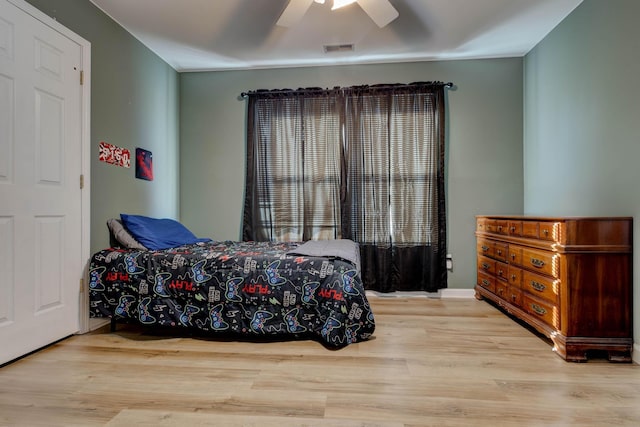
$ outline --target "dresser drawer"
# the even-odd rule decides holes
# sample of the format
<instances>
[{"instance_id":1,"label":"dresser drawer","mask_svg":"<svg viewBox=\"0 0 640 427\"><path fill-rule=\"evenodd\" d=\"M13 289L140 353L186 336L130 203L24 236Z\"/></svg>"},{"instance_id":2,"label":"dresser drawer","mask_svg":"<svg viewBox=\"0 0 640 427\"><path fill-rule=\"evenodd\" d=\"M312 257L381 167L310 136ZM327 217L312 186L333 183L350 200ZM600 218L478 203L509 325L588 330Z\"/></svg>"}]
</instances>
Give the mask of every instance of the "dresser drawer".
<instances>
[{"instance_id":1,"label":"dresser drawer","mask_svg":"<svg viewBox=\"0 0 640 427\"><path fill-rule=\"evenodd\" d=\"M495 242L494 245L494 255L496 259L503 261L507 261L508 248L508 244L500 242Z\"/></svg>"},{"instance_id":2,"label":"dresser drawer","mask_svg":"<svg viewBox=\"0 0 640 427\"><path fill-rule=\"evenodd\" d=\"M509 267L507 263L499 262L501 261L496 261L495 264L495 273L496 277L505 281L505 282L508 281L508 269Z\"/></svg>"},{"instance_id":3,"label":"dresser drawer","mask_svg":"<svg viewBox=\"0 0 640 427\"><path fill-rule=\"evenodd\" d=\"M538 239L538 231L539 223L536 221L523 221L522 224L522 236L525 237Z\"/></svg>"},{"instance_id":4,"label":"dresser drawer","mask_svg":"<svg viewBox=\"0 0 640 427\"><path fill-rule=\"evenodd\" d=\"M522 250L522 261L520 265L533 271L555 277L559 277L559 266L553 253L540 250L523 247Z\"/></svg>"},{"instance_id":5,"label":"dresser drawer","mask_svg":"<svg viewBox=\"0 0 640 427\"><path fill-rule=\"evenodd\" d=\"M509 221L509 235L516 236L521 236L522 234L522 221Z\"/></svg>"},{"instance_id":6,"label":"dresser drawer","mask_svg":"<svg viewBox=\"0 0 640 427\"><path fill-rule=\"evenodd\" d=\"M543 240L554 241L558 240L557 231L557 224L552 222L539 222L539 238Z\"/></svg>"},{"instance_id":7,"label":"dresser drawer","mask_svg":"<svg viewBox=\"0 0 640 427\"><path fill-rule=\"evenodd\" d=\"M495 244L494 242L486 239L480 239L480 237L477 241L477 253L480 255L489 256L487 257L492 257L494 256Z\"/></svg>"},{"instance_id":8,"label":"dresser drawer","mask_svg":"<svg viewBox=\"0 0 640 427\"><path fill-rule=\"evenodd\" d=\"M482 271L488 274L495 275L496 271L496 261L490 258L483 256L479 255L477 259L477 266L479 271Z\"/></svg>"},{"instance_id":9,"label":"dresser drawer","mask_svg":"<svg viewBox=\"0 0 640 427\"><path fill-rule=\"evenodd\" d=\"M508 286L506 282L503 282L499 280L495 282L495 294L504 300L508 300L509 295L508 290Z\"/></svg>"},{"instance_id":10,"label":"dresser drawer","mask_svg":"<svg viewBox=\"0 0 640 427\"><path fill-rule=\"evenodd\" d=\"M543 321L547 324L555 328L560 328L559 311L557 305L529 296L528 294L524 293L522 297L523 306L524 310Z\"/></svg>"},{"instance_id":11,"label":"dresser drawer","mask_svg":"<svg viewBox=\"0 0 640 427\"><path fill-rule=\"evenodd\" d=\"M515 245L509 245L508 248L508 262L512 264L518 265L522 265L522 247Z\"/></svg>"},{"instance_id":12,"label":"dresser drawer","mask_svg":"<svg viewBox=\"0 0 640 427\"><path fill-rule=\"evenodd\" d=\"M494 220L486 219L484 223L484 231L488 233L495 233L496 231L496 220Z\"/></svg>"},{"instance_id":13,"label":"dresser drawer","mask_svg":"<svg viewBox=\"0 0 640 427\"><path fill-rule=\"evenodd\" d=\"M523 278L522 289L536 296L547 300L553 303L558 302L559 290L558 280L556 280L524 270L523 273Z\"/></svg>"},{"instance_id":14,"label":"dresser drawer","mask_svg":"<svg viewBox=\"0 0 640 427\"><path fill-rule=\"evenodd\" d=\"M522 269L519 268L511 265L509 265L508 268L508 281L511 286L520 288L521 287L522 279Z\"/></svg>"},{"instance_id":15,"label":"dresser drawer","mask_svg":"<svg viewBox=\"0 0 640 427\"><path fill-rule=\"evenodd\" d=\"M497 220L496 219L494 232L501 235L508 235L508 221L506 220Z\"/></svg>"},{"instance_id":16,"label":"dresser drawer","mask_svg":"<svg viewBox=\"0 0 640 427\"><path fill-rule=\"evenodd\" d=\"M482 287L492 292L493 293L495 293L495 281L496 283L495 277L487 274L479 270L477 276L477 285Z\"/></svg>"},{"instance_id":17,"label":"dresser drawer","mask_svg":"<svg viewBox=\"0 0 640 427\"><path fill-rule=\"evenodd\" d=\"M513 286L509 286L508 293L508 297L507 299L510 303L520 307L522 306L522 291L518 288Z\"/></svg>"},{"instance_id":18,"label":"dresser drawer","mask_svg":"<svg viewBox=\"0 0 640 427\"><path fill-rule=\"evenodd\" d=\"M522 221L521 234L524 238L525 237L550 241L558 241L558 224L554 222L542 221ZM510 232L510 234L515 235L515 232Z\"/></svg>"}]
</instances>

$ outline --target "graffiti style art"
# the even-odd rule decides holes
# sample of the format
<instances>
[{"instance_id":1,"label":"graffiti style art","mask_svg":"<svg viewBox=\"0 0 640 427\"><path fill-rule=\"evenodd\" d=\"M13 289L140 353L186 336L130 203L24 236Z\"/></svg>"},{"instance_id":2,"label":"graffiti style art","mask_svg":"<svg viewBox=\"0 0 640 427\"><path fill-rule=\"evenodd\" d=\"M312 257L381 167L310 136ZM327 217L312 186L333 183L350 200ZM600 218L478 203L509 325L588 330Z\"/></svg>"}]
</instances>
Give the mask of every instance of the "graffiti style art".
<instances>
[{"instance_id":1,"label":"graffiti style art","mask_svg":"<svg viewBox=\"0 0 640 427\"><path fill-rule=\"evenodd\" d=\"M118 166L126 168L130 168L131 162L130 150L116 146L103 141L99 142L99 161Z\"/></svg>"}]
</instances>

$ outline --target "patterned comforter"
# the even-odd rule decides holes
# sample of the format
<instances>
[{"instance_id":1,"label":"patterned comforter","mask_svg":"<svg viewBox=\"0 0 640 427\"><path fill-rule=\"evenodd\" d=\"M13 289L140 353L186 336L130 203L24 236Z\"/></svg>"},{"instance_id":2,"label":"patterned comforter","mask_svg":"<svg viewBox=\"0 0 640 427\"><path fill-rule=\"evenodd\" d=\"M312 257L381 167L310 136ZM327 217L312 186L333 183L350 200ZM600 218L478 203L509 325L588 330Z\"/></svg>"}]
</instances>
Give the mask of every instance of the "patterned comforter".
<instances>
[{"instance_id":1,"label":"patterned comforter","mask_svg":"<svg viewBox=\"0 0 640 427\"><path fill-rule=\"evenodd\" d=\"M309 256L292 254L301 243L243 242L226 242L199 243L160 251L138 251L109 248L92 255L89 272L90 316L133 320L141 323L192 328L213 333L218 332L258 336L270 335L298 337L316 337L329 347L340 347L370 338L375 327L373 314L368 303L359 274L359 266L343 258L331 256Z\"/></svg>"}]
</instances>

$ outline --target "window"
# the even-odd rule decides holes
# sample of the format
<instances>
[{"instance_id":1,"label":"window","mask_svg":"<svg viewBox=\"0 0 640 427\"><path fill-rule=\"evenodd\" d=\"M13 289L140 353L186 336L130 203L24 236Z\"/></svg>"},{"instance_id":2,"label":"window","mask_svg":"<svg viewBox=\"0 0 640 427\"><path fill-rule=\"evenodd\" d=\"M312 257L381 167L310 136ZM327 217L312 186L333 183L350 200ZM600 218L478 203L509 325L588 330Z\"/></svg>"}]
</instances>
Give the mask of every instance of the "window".
<instances>
[{"instance_id":1,"label":"window","mask_svg":"<svg viewBox=\"0 0 640 427\"><path fill-rule=\"evenodd\" d=\"M436 290L446 286L446 260L444 196L444 84L438 83L386 86L366 86L329 90L261 91L249 95L247 162L247 181L243 233L244 240L286 240L301 241L314 239L348 238L360 243L364 286L381 291L404 290Z\"/></svg>"}]
</instances>

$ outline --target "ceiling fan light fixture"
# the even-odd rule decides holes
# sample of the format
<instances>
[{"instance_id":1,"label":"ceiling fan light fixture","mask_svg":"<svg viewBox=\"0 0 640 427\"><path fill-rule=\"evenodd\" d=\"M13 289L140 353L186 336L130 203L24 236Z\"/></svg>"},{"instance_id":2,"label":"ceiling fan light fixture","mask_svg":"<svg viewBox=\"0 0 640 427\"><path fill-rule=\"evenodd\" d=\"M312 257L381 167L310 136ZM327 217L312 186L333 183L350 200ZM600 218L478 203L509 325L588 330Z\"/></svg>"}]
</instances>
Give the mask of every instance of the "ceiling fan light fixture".
<instances>
[{"instance_id":1,"label":"ceiling fan light fixture","mask_svg":"<svg viewBox=\"0 0 640 427\"><path fill-rule=\"evenodd\" d=\"M357 0L334 0L333 3L331 10L336 10L343 7L351 4L355 2Z\"/></svg>"},{"instance_id":2,"label":"ceiling fan light fixture","mask_svg":"<svg viewBox=\"0 0 640 427\"><path fill-rule=\"evenodd\" d=\"M282 13L279 19L276 23L276 25L286 27L290 27L296 24L302 17L306 13L307 9L311 6L314 0L290 0L290 2Z\"/></svg>"},{"instance_id":3,"label":"ceiling fan light fixture","mask_svg":"<svg viewBox=\"0 0 640 427\"><path fill-rule=\"evenodd\" d=\"M333 0L333 4L331 10L336 10L356 2L381 29L399 16L398 12L388 0ZM286 27L291 27L296 25L314 2L323 4L326 0L289 0L287 5L275 25Z\"/></svg>"},{"instance_id":4,"label":"ceiling fan light fixture","mask_svg":"<svg viewBox=\"0 0 640 427\"><path fill-rule=\"evenodd\" d=\"M359 5L380 28L384 27L399 16L398 12L388 0L357 0Z\"/></svg>"}]
</instances>

